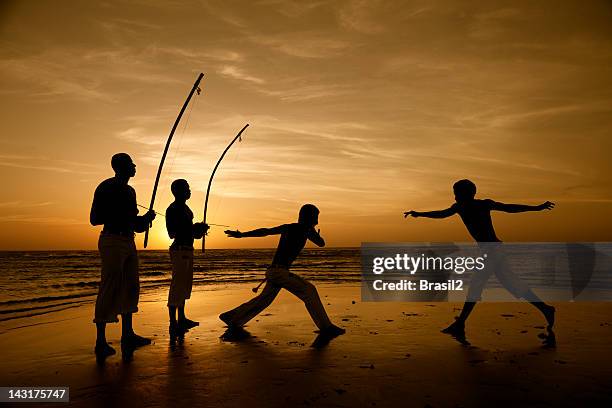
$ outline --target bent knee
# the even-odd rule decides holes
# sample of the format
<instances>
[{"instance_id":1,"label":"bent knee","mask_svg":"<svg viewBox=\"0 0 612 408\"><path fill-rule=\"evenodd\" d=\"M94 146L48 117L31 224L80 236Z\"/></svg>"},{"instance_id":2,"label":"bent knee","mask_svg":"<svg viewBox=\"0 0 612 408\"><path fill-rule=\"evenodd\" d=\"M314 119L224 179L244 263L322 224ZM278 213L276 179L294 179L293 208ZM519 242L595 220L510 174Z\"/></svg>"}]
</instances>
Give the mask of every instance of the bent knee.
<instances>
[{"instance_id":1,"label":"bent knee","mask_svg":"<svg viewBox=\"0 0 612 408\"><path fill-rule=\"evenodd\" d=\"M304 289L305 296L310 299L310 298L318 296L317 290L314 284L310 283L311 282L306 282Z\"/></svg>"}]
</instances>

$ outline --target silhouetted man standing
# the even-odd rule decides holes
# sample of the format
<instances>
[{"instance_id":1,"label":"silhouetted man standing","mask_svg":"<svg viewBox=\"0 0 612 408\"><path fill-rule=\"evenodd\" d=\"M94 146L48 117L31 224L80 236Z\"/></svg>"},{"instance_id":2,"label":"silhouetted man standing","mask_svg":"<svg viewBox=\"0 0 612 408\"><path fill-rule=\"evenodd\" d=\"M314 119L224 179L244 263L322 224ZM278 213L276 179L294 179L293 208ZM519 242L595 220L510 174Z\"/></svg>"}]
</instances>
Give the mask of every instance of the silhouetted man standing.
<instances>
[{"instance_id":1,"label":"silhouetted man standing","mask_svg":"<svg viewBox=\"0 0 612 408\"><path fill-rule=\"evenodd\" d=\"M136 174L136 166L129 155L125 153L118 153L112 157L111 164L116 176L105 180L96 188L90 215L91 225L104 225L99 238L98 246L101 258L101 280L96 301L94 322L97 327L97 337L95 351L100 358L115 354L115 350L107 343L105 332L106 324L118 322L117 314L122 315L122 334L121 341L122 347L130 349L149 344L151 341L134 333L132 325L132 314L138 311L139 290L138 257L134 241L135 232L144 232L155 217L155 211L149 211L143 216L138 216L137 204L135 191L127 182Z\"/></svg>"}]
</instances>

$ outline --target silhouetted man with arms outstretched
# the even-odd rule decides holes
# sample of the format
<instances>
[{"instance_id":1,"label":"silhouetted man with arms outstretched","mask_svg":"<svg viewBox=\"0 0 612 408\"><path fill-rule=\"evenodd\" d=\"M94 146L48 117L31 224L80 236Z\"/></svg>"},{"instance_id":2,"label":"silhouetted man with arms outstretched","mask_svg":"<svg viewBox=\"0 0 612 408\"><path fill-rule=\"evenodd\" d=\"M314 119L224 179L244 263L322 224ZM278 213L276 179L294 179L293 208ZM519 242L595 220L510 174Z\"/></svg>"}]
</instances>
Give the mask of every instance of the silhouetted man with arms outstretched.
<instances>
[{"instance_id":1,"label":"silhouetted man with arms outstretched","mask_svg":"<svg viewBox=\"0 0 612 408\"><path fill-rule=\"evenodd\" d=\"M168 305L170 321L170 335L176 335L199 325L199 322L188 319L185 315L184 309L186 300L190 298L193 281L193 245L194 239L201 239L210 227L203 223L193 223L193 214L186 202L191 196L191 192L188 182L183 179L177 179L171 183L171 190L175 198L166 211L166 225L169 236L174 240L170 247L170 254L172 266L172 278L168 296ZM176 315L178 308L178 321Z\"/></svg>"},{"instance_id":2,"label":"silhouetted man with arms outstretched","mask_svg":"<svg viewBox=\"0 0 612 408\"><path fill-rule=\"evenodd\" d=\"M111 164L116 176L105 180L96 188L90 215L91 225L104 225L99 238L98 246L101 258L101 280L96 301L94 322L97 327L97 337L95 351L100 358L115 354L115 350L107 343L105 333L106 323L118 322L117 315L122 314L122 333L121 342L122 346L131 349L151 343L150 339L142 337L134 333L132 325L132 314L138 311L139 290L138 257L134 241L135 232L144 232L155 217L155 211L149 211L143 216L138 216L137 204L135 191L127 182L136 174L136 166L127 153L118 153L112 157Z\"/></svg>"},{"instance_id":3,"label":"silhouetted man with arms outstretched","mask_svg":"<svg viewBox=\"0 0 612 408\"><path fill-rule=\"evenodd\" d=\"M469 180L465 179L454 183L453 188L456 202L445 210L424 212L410 211L404 213L404 217L446 218L458 213L471 236L479 243L501 243L494 230L490 212L494 210L510 213L549 210L555 207L550 201L534 206L518 204L506 204L487 199L475 199L476 185ZM500 263L498 268L485 268L480 271L476 271L472 279L468 290L467 299L459 316L453 324L441 331L448 334L459 336L464 336L465 322L475 306L476 301L480 300L482 291L491 274L494 271L500 282L516 297L525 299L542 312L547 321L548 329L552 330L554 324L555 308L545 303L522 281L508 268L503 259L499 259Z\"/></svg>"},{"instance_id":4,"label":"silhouetted man with arms outstretched","mask_svg":"<svg viewBox=\"0 0 612 408\"><path fill-rule=\"evenodd\" d=\"M220 319L227 324L229 328L241 327L270 305L282 288L286 289L304 302L311 317L323 335L334 336L344 334L345 330L331 323L314 285L289 271L291 265L309 240L319 247L323 247L325 243L319 232L314 228L318 223L319 210L312 204L306 204L300 209L298 222L270 228L263 228L245 232L226 230L228 236L236 238L257 237L280 234L279 243L271 265L266 272L266 284L260 295L232 310L221 314Z\"/></svg>"}]
</instances>

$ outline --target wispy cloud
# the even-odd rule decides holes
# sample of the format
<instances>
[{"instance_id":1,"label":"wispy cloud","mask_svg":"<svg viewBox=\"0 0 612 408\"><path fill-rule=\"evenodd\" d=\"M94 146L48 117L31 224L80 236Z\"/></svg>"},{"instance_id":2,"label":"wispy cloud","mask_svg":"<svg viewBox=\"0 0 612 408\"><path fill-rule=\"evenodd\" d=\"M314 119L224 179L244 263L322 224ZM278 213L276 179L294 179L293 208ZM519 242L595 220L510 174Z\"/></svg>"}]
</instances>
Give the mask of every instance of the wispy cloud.
<instances>
[{"instance_id":1,"label":"wispy cloud","mask_svg":"<svg viewBox=\"0 0 612 408\"><path fill-rule=\"evenodd\" d=\"M60 62L64 59L69 62L71 56L57 57L52 57L44 55L14 59L0 60L0 70L5 78L37 84L40 86L31 95L35 97L46 97L70 95L83 100L100 100L110 102L114 100L112 95L100 89L98 81L93 77L85 76L76 69L71 73L67 68L65 64Z\"/></svg>"},{"instance_id":2,"label":"wispy cloud","mask_svg":"<svg viewBox=\"0 0 612 408\"><path fill-rule=\"evenodd\" d=\"M299 102L317 99L335 97L340 97L355 92L354 87L346 85L328 84L324 85L318 84L310 84L312 85L294 86L286 86L280 89L273 89L261 87L257 90L266 95L275 97L281 100L291 102Z\"/></svg>"},{"instance_id":3,"label":"wispy cloud","mask_svg":"<svg viewBox=\"0 0 612 408\"><path fill-rule=\"evenodd\" d=\"M256 44L267 47L283 54L294 57L312 59L336 57L341 55L349 48L356 44L337 38L331 37L323 33L312 31L310 32L294 32L286 33L281 36L276 36L260 34L255 34L248 37L249 40Z\"/></svg>"},{"instance_id":4,"label":"wispy cloud","mask_svg":"<svg viewBox=\"0 0 612 408\"><path fill-rule=\"evenodd\" d=\"M241 17L235 10L230 7L227 7L227 2L223 1L218 1L202 0L201 3L203 7L207 10L210 16L223 22L229 26L234 28L243 29L248 26L248 19Z\"/></svg>"},{"instance_id":5,"label":"wispy cloud","mask_svg":"<svg viewBox=\"0 0 612 408\"><path fill-rule=\"evenodd\" d=\"M524 123L536 119L559 117L572 113L581 112L612 112L612 102L608 101L598 101L589 103L576 103L532 109L528 108L518 112L511 112L495 114L480 119L486 122L492 127L506 127L518 123Z\"/></svg>"},{"instance_id":6,"label":"wispy cloud","mask_svg":"<svg viewBox=\"0 0 612 408\"><path fill-rule=\"evenodd\" d=\"M339 21L342 26L348 29L368 34L378 34L384 32L385 30L384 22L377 21L373 16L375 11L383 6L384 0L383 2L374 0L349 0L345 6L340 9L339 14Z\"/></svg>"},{"instance_id":7,"label":"wispy cloud","mask_svg":"<svg viewBox=\"0 0 612 408\"><path fill-rule=\"evenodd\" d=\"M116 103L130 93L129 89L136 83L145 83L154 85L182 83L174 74L161 66L168 61L174 61L178 64L194 67L204 67L215 64L241 61L243 57L239 52L225 49L213 48L205 51L180 47L149 45L141 48L120 45L110 48L84 49L67 48L51 48L36 54L0 59L0 70L5 80L10 79L2 93L9 94L20 93L14 87L23 84L37 84L37 88L29 91L34 101L44 102L54 100L58 97L73 98L82 101L90 101ZM260 79L242 75L240 69L229 65L224 74L262 84ZM116 83L123 81L131 86L117 88Z\"/></svg>"},{"instance_id":8,"label":"wispy cloud","mask_svg":"<svg viewBox=\"0 0 612 408\"><path fill-rule=\"evenodd\" d=\"M47 202L31 202L16 200L18 201L14 201L0 202L0 208L25 208L42 207L49 206L53 204L53 202L45 201Z\"/></svg>"},{"instance_id":9,"label":"wispy cloud","mask_svg":"<svg viewBox=\"0 0 612 408\"><path fill-rule=\"evenodd\" d=\"M535 2L498 6L486 2L345 0L341 1L256 0L252 2L132 0L119 4L90 2L69 10L63 2L42 2L36 11L16 1L14 20L6 19L0 65L4 117L0 169L9 180L0 201L3 219L32 224L31 231L66 217L68 223L77 207L84 212L96 184L109 175L109 156L119 150L133 153L139 174L129 182L148 197L168 132L197 72L207 73L202 95L194 99L175 136L161 178L158 209L172 201L167 184L175 177L185 177L192 183L194 208L199 208L212 168L229 141L246 122L251 124L242 143L230 149L214 181L213 200L227 199L219 211L237 223L293 217L301 202L319 202L336 236L345 235L344 242L361 240L378 227L378 237L420 237L428 228L403 229L395 219L404 203L425 208L447 205L453 180L466 177L474 179L483 194L528 201L546 197L601 209L608 203L611 182L609 152L612 147L611 83L612 41L607 4L560 2L553 8ZM75 15L71 25L40 25L49 8ZM378 221L355 233L355 217L367 215ZM68 195L76 208L57 207L57 213L39 214L56 207L44 203L62 203ZM585 227L581 218L579 229L608 227L603 221ZM601 221L608 213L597 210ZM590 186L572 190L567 186Z\"/></svg>"},{"instance_id":10,"label":"wispy cloud","mask_svg":"<svg viewBox=\"0 0 612 408\"><path fill-rule=\"evenodd\" d=\"M37 224L56 225L60 226L79 225L90 225L83 221L71 218L58 217L50 216L47 217L43 216L34 216L23 214L14 214L10 215L0 215L0 223L22 223Z\"/></svg>"},{"instance_id":11,"label":"wispy cloud","mask_svg":"<svg viewBox=\"0 0 612 408\"><path fill-rule=\"evenodd\" d=\"M89 163L80 162L56 159L53 159L43 156L13 155L0 155L0 166L4 167L24 169L40 171L48 171L60 173L96 174L100 173L94 169L102 168L101 166Z\"/></svg>"},{"instance_id":12,"label":"wispy cloud","mask_svg":"<svg viewBox=\"0 0 612 408\"><path fill-rule=\"evenodd\" d=\"M298 0L258 0L255 4L259 6L269 6L282 15L291 18L303 17L304 15L312 12L319 8L324 7L327 3L324 1Z\"/></svg>"},{"instance_id":13,"label":"wispy cloud","mask_svg":"<svg viewBox=\"0 0 612 408\"><path fill-rule=\"evenodd\" d=\"M124 130L120 131L116 133L116 137L123 140L133 143L154 147L163 146L165 143L167 138L160 135L154 135L144 127L131 127Z\"/></svg>"},{"instance_id":14,"label":"wispy cloud","mask_svg":"<svg viewBox=\"0 0 612 408\"><path fill-rule=\"evenodd\" d=\"M238 62L244 60L244 54L228 49L208 49L204 51L198 49L181 47L164 47L156 45L152 45L147 48L151 53L161 55L203 63L212 61L219 62Z\"/></svg>"},{"instance_id":15,"label":"wispy cloud","mask_svg":"<svg viewBox=\"0 0 612 408\"><path fill-rule=\"evenodd\" d=\"M236 66L230 65L226 65L221 67L219 73L224 76L234 79L250 82L258 84L262 84L265 82L263 79L247 74L243 70Z\"/></svg>"}]
</instances>

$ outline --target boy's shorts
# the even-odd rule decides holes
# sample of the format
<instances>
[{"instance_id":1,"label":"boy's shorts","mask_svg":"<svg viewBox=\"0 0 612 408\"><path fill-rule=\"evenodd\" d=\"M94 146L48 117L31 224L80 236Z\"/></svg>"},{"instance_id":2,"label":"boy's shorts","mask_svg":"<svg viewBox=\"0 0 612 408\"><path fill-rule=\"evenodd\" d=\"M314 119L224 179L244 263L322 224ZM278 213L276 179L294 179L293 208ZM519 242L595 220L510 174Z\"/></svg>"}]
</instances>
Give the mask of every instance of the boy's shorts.
<instances>
[{"instance_id":1,"label":"boy's shorts","mask_svg":"<svg viewBox=\"0 0 612 408\"><path fill-rule=\"evenodd\" d=\"M179 307L184 307L186 299L189 299L191 294L193 281L193 248L190 249L171 249L170 254L172 266L172 278L168 298L168 306Z\"/></svg>"}]
</instances>

